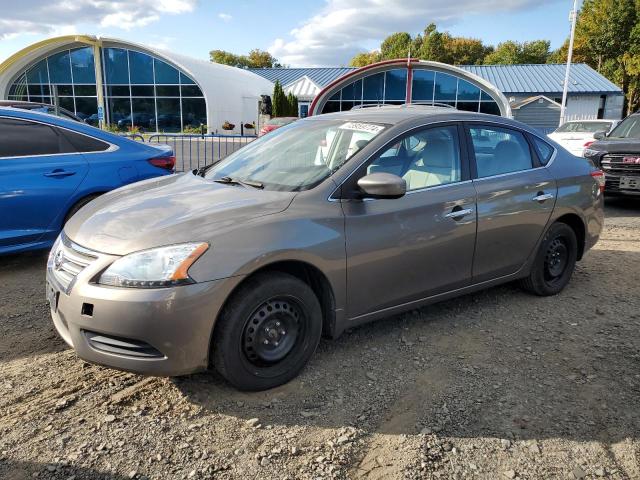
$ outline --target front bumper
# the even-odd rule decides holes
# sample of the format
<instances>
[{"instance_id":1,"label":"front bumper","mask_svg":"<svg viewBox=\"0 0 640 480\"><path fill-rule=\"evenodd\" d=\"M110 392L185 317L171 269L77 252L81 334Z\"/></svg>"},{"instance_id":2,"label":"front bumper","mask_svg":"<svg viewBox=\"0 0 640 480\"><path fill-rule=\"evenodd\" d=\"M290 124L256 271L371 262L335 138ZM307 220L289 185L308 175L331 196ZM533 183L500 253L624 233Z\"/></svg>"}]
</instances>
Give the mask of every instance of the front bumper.
<instances>
[{"instance_id":1,"label":"front bumper","mask_svg":"<svg viewBox=\"0 0 640 480\"><path fill-rule=\"evenodd\" d=\"M119 288L97 285L92 280L118 257L96 253L96 259L76 276L71 285L65 288L58 280L51 261L47 268L47 287L50 292L52 318L56 329L65 342L74 348L79 357L89 362L146 375L171 376L187 374L206 369L208 365L211 334L220 309L235 284L239 281L237 277L170 288L148 289Z\"/></svg>"}]
</instances>

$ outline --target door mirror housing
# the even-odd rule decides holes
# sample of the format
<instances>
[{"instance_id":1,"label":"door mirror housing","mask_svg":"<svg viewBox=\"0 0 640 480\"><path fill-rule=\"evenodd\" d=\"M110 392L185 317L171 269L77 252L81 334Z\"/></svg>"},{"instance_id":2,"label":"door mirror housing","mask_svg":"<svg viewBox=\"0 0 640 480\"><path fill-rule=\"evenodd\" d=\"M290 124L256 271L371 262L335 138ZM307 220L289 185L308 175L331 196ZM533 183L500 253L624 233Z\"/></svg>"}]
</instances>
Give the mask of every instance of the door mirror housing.
<instances>
[{"instance_id":1,"label":"door mirror housing","mask_svg":"<svg viewBox=\"0 0 640 480\"><path fill-rule=\"evenodd\" d=\"M388 199L394 199L399 198L405 195L407 190L406 180L396 175L388 173L379 172L367 175L359 179L357 183L365 198Z\"/></svg>"},{"instance_id":2,"label":"door mirror housing","mask_svg":"<svg viewBox=\"0 0 640 480\"><path fill-rule=\"evenodd\" d=\"M599 131L595 133L594 134L594 139L597 140L601 140L607 137L607 132L605 131Z\"/></svg>"}]
</instances>

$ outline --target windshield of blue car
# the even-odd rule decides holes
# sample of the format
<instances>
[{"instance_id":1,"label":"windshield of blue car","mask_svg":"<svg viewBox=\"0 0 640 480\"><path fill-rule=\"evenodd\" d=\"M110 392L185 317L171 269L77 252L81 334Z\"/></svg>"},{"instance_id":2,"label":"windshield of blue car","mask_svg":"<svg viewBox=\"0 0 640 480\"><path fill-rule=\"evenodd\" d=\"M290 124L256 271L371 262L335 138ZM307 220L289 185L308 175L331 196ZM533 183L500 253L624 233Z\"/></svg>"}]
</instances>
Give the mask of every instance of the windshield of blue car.
<instances>
[{"instance_id":1,"label":"windshield of blue car","mask_svg":"<svg viewBox=\"0 0 640 480\"><path fill-rule=\"evenodd\" d=\"M554 131L557 133L574 132L589 133L594 133L604 131L608 131L611 126L611 122L581 122L577 121L575 122L568 122L562 125Z\"/></svg>"},{"instance_id":2,"label":"windshield of blue car","mask_svg":"<svg viewBox=\"0 0 640 480\"><path fill-rule=\"evenodd\" d=\"M629 138L640 139L640 115L636 115L628 117L624 120L613 130L609 136L609 138Z\"/></svg>"},{"instance_id":3,"label":"windshield of blue car","mask_svg":"<svg viewBox=\"0 0 640 480\"><path fill-rule=\"evenodd\" d=\"M260 183L265 190L296 191L307 190L314 187L337 171L348 160L385 129L385 125L363 122L316 119L296 122L278 129L252 142L212 167L205 173L205 178L212 180L229 180Z\"/></svg>"}]
</instances>

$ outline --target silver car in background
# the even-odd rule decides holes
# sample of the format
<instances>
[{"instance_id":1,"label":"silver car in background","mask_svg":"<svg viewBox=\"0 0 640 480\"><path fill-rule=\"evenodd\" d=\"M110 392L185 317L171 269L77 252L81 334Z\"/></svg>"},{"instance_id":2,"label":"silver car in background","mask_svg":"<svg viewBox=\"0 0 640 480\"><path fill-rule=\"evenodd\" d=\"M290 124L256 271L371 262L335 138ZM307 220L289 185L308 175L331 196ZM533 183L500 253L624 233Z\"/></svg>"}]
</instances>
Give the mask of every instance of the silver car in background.
<instances>
[{"instance_id":1,"label":"silver car in background","mask_svg":"<svg viewBox=\"0 0 640 480\"><path fill-rule=\"evenodd\" d=\"M238 389L256 390L274 387L295 377L312 355L322 335L337 337L346 328L516 279L536 295L555 295L568 284L576 263L596 242L603 226L603 175L588 160L576 158L523 124L503 118L434 107L402 106L363 109L307 118L281 128L257 140L208 169L145 181L107 193L82 208L67 224L51 252L47 270L47 290L54 324L61 337L86 361L150 375L183 375L212 367Z\"/></svg>"}]
</instances>

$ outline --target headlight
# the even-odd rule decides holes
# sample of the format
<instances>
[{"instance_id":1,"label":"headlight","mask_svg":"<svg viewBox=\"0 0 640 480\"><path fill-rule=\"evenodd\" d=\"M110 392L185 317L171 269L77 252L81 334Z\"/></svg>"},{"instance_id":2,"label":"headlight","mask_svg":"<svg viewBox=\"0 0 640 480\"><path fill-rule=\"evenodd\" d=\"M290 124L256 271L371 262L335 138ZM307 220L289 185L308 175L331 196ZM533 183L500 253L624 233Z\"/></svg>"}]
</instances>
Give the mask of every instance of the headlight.
<instances>
[{"instance_id":1,"label":"headlight","mask_svg":"<svg viewBox=\"0 0 640 480\"><path fill-rule=\"evenodd\" d=\"M188 269L208 248L208 243L188 243L184 244L172 245L131 253L117 260L102 273L98 280L98 284L120 287L151 288L165 287L184 284L194 283L188 274Z\"/></svg>"},{"instance_id":2,"label":"headlight","mask_svg":"<svg viewBox=\"0 0 640 480\"><path fill-rule=\"evenodd\" d=\"M583 152L583 156L586 157L591 157L596 156L601 153L600 151L588 148L585 148Z\"/></svg>"}]
</instances>

